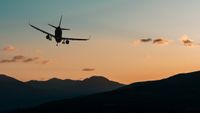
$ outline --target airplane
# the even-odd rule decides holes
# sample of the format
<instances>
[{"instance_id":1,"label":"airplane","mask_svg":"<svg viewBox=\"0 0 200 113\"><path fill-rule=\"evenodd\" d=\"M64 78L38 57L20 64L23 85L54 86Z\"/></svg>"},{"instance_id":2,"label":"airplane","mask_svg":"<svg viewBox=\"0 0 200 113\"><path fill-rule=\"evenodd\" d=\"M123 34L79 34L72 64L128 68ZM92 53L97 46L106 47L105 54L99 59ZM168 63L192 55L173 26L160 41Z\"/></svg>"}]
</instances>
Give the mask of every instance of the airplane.
<instances>
[{"instance_id":1,"label":"airplane","mask_svg":"<svg viewBox=\"0 0 200 113\"><path fill-rule=\"evenodd\" d=\"M71 30L66 28L61 28L62 16L61 16L59 24L59 26L57 27L51 24L47 24L50 26L54 28L55 28L55 34L54 35L43 30L29 23L30 26L37 30L42 32L46 34L46 39L50 40L51 42L52 40L52 36L54 38L57 44L55 45L58 46L58 44L62 42L62 44L69 44L69 41L72 41L70 40L75 41L86 41L90 39L90 37L86 39L80 38L74 38L62 37L62 30Z\"/></svg>"}]
</instances>

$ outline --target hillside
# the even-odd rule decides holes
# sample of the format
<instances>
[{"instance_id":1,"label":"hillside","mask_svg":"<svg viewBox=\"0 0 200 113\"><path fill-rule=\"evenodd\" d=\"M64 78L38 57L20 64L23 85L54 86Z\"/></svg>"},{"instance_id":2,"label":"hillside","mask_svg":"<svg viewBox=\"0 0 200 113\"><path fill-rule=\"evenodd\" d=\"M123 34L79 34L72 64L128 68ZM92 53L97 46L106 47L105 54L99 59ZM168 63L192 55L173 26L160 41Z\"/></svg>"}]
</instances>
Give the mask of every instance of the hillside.
<instances>
[{"instance_id":1,"label":"hillside","mask_svg":"<svg viewBox=\"0 0 200 113\"><path fill-rule=\"evenodd\" d=\"M52 113L56 112L63 113L84 113L82 112L89 113L134 113L132 112L139 113L195 113L200 112L200 107L199 109L200 101L200 71L196 72L188 73L184 74L180 74L164 79L155 81L151 81L135 83L125 86L116 90L83 97L73 99L69 99L58 101L47 103L34 108L19 111L16 113L26 113L24 112L32 113L43 112Z\"/></svg>"},{"instance_id":2,"label":"hillside","mask_svg":"<svg viewBox=\"0 0 200 113\"><path fill-rule=\"evenodd\" d=\"M31 107L47 102L52 101L69 98L92 94L102 92L110 91L121 87L125 85L112 81L111 81L104 77L100 76L93 76L84 80L68 80L70 79L62 80L57 78L53 78L46 81L38 81L32 80L27 82L23 82L10 77L6 75L0 75L0 92L1 90L0 97L0 112L5 111L22 108Z\"/></svg>"}]
</instances>

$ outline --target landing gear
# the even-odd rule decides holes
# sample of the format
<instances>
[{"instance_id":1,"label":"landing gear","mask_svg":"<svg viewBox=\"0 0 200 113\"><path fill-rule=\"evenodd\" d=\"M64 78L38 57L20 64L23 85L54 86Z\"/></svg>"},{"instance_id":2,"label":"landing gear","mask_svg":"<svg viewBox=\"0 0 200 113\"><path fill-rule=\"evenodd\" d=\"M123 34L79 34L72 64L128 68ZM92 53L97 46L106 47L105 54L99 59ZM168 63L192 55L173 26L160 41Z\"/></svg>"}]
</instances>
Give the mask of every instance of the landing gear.
<instances>
[{"instance_id":1,"label":"landing gear","mask_svg":"<svg viewBox=\"0 0 200 113\"><path fill-rule=\"evenodd\" d=\"M62 44L69 44L69 40L63 40Z\"/></svg>"},{"instance_id":2,"label":"landing gear","mask_svg":"<svg viewBox=\"0 0 200 113\"><path fill-rule=\"evenodd\" d=\"M69 40L66 40L66 44L69 44Z\"/></svg>"}]
</instances>

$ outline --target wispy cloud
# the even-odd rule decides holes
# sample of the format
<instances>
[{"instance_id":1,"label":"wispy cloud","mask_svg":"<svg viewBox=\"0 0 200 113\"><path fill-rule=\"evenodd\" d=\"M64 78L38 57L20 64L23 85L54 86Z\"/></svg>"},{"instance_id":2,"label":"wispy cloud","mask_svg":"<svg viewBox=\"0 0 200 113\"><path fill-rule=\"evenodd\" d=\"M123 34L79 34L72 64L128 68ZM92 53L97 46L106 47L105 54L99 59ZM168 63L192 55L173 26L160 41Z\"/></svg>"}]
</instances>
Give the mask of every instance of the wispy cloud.
<instances>
[{"instance_id":1,"label":"wispy cloud","mask_svg":"<svg viewBox=\"0 0 200 113\"><path fill-rule=\"evenodd\" d=\"M158 38L153 40L153 44L160 45L164 45L169 44L170 41L168 39L164 38Z\"/></svg>"},{"instance_id":2,"label":"wispy cloud","mask_svg":"<svg viewBox=\"0 0 200 113\"><path fill-rule=\"evenodd\" d=\"M35 61L39 59L39 57L34 57L32 58L27 58L24 60L22 61L26 63Z\"/></svg>"},{"instance_id":3,"label":"wispy cloud","mask_svg":"<svg viewBox=\"0 0 200 113\"><path fill-rule=\"evenodd\" d=\"M10 63L20 61L25 60L26 57L21 55L16 55L18 56L15 56L11 59L4 59L0 60L0 63Z\"/></svg>"},{"instance_id":4,"label":"wispy cloud","mask_svg":"<svg viewBox=\"0 0 200 113\"><path fill-rule=\"evenodd\" d=\"M39 63L41 64L47 64L51 61L48 60L44 60Z\"/></svg>"},{"instance_id":5,"label":"wispy cloud","mask_svg":"<svg viewBox=\"0 0 200 113\"><path fill-rule=\"evenodd\" d=\"M193 47L199 45L195 43L193 43L195 42L186 35L183 35L180 39L181 42L184 46L189 47Z\"/></svg>"},{"instance_id":6,"label":"wispy cloud","mask_svg":"<svg viewBox=\"0 0 200 113\"><path fill-rule=\"evenodd\" d=\"M15 61L11 59L12 60L8 59L2 59L1 61L0 59L0 63L6 63L15 62Z\"/></svg>"},{"instance_id":7,"label":"wispy cloud","mask_svg":"<svg viewBox=\"0 0 200 113\"><path fill-rule=\"evenodd\" d=\"M27 58L26 57L22 55L16 55L18 56L14 56L13 59L15 61L19 60L23 60Z\"/></svg>"},{"instance_id":8,"label":"wispy cloud","mask_svg":"<svg viewBox=\"0 0 200 113\"><path fill-rule=\"evenodd\" d=\"M138 45L142 44L143 43L150 43L156 45L166 45L170 43L170 40L169 40L165 38L161 37L162 38L151 39L153 38L144 38L135 40L133 44L137 46Z\"/></svg>"},{"instance_id":9,"label":"wispy cloud","mask_svg":"<svg viewBox=\"0 0 200 113\"><path fill-rule=\"evenodd\" d=\"M45 64L49 63L49 60L45 60L38 57L28 57L21 55L16 55L18 56L14 56L10 59L4 59L0 60L0 63L12 63L19 62L28 63L32 62L41 64Z\"/></svg>"},{"instance_id":10,"label":"wispy cloud","mask_svg":"<svg viewBox=\"0 0 200 113\"><path fill-rule=\"evenodd\" d=\"M95 69L93 68L86 68L82 69L82 71L95 71Z\"/></svg>"},{"instance_id":11,"label":"wispy cloud","mask_svg":"<svg viewBox=\"0 0 200 113\"><path fill-rule=\"evenodd\" d=\"M7 52L11 52L16 50L16 48L12 45L8 45L4 47L3 50L3 51Z\"/></svg>"},{"instance_id":12,"label":"wispy cloud","mask_svg":"<svg viewBox=\"0 0 200 113\"><path fill-rule=\"evenodd\" d=\"M147 38L145 39L140 39L140 42L145 42L143 43L147 42L151 42L153 40L151 38Z\"/></svg>"},{"instance_id":13,"label":"wispy cloud","mask_svg":"<svg viewBox=\"0 0 200 113\"><path fill-rule=\"evenodd\" d=\"M137 46L143 43L147 43L152 41L152 39L150 38L141 38L143 39L138 39L133 41L133 45L136 46Z\"/></svg>"}]
</instances>

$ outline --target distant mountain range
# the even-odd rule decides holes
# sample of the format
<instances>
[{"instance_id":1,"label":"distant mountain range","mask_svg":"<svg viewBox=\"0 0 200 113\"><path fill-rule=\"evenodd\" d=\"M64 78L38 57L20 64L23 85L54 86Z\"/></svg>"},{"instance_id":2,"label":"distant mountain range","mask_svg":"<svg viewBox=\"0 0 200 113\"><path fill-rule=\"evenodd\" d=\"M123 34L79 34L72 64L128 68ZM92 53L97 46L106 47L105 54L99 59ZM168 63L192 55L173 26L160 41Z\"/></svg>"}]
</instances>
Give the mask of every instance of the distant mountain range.
<instances>
[{"instance_id":1,"label":"distant mountain range","mask_svg":"<svg viewBox=\"0 0 200 113\"><path fill-rule=\"evenodd\" d=\"M121 87L125 85L123 84L108 80L107 78L100 76L93 76L89 78L87 78L83 80L69 80L71 79L62 80L57 78L53 78L49 80L45 81L38 81L32 80L27 82L23 82L10 77L6 75L0 74L0 112L16 109L20 109L28 107L32 107L46 102L52 101L69 98L72 98L80 96L88 95L96 93L110 91Z\"/></svg>"},{"instance_id":2,"label":"distant mountain range","mask_svg":"<svg viewBox=\"0 0 200 113\"><path fill-rule=\"evenodd\" d=\"M11 113L200 113L200 71L195 72L183 74L179 74L165 79L154 81L140 82L131 84L120 88L115 90L97 94L71 99L66 99L52 102L40 105L40 106L28 109L20 110Z\"/></svg>"}]
</instances>

